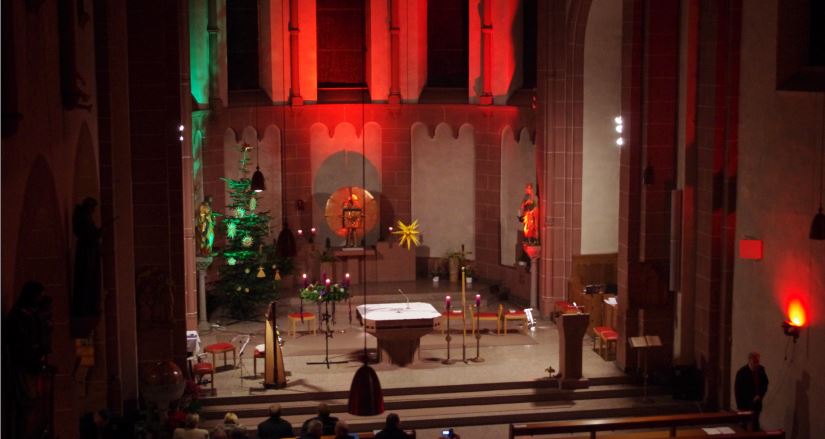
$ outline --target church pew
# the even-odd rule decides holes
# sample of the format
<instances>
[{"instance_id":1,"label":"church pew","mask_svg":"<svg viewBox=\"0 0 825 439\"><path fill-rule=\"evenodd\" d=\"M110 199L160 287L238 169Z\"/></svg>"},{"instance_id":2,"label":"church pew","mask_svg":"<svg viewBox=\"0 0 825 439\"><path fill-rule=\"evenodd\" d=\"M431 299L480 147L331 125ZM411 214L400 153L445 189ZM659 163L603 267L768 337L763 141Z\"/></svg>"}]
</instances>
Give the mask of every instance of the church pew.
<instances>
[{"instance_id":1,"label":"church pew","mask_svg":"<svg viewBox=\"0 0 825 439\"><path fill-rule=\"evenodd\" d=\"M590 438L595 438L597 432L619 430L669 428L671 437L676 436L677 427L695 426L715 424L729 424L748 423L751 419L752 414L748 411L734 412L693 413L685 414L613 418L572 420L520 424L510 424L510 438L543 434L582 433L590 433Z\"/></svg>"}]
</instances>

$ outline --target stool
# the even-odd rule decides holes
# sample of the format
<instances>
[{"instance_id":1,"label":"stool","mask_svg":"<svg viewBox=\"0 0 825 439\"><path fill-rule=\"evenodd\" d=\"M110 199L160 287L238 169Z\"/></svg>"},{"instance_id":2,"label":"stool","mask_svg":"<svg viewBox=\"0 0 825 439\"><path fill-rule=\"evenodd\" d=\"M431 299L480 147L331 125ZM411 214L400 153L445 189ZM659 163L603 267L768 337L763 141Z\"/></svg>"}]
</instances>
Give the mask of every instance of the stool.
<instances>
[{"instance_id":1,"label":"stool","mask_svg":"<svg viewBox=\"0 0 825 439\"><path fill-rule=\"evenodd\" d=\"M205 375L210 375L210 386L214 391L214 368L212 363L204 362L196 363L192 366L193 373L201 384Z\"/></svg>"},{"instance_id":2,"label":"stool","mask_svg":"<svg viewBox=\"0 0 825 439\"><path fill-rule=\"evenodd\" d=\"M204 350L204 352L212 354L213 364L216 364L215 354L223 353L224 357L224 366L228 365L227 364L227 353L231 351L233 354L233 366L236 366L236 347L232 343L226 342L220 342L222 343L217 343L207 346Z\"/></svg>"},{"instance_id":3,"label":"stool","mask_svg":"<svg viewBox=\"0 0 825 439\"><path fill-rule=\"evenodd\" d=\"M509 310L503 313L504 323L504 334L507 336L508 328L507 322L511 320L520 320L526 323L527 319L526 313L523 311Z\"/></svg>"},{"instance_id":4,"label":"stool","mask_svg":"<svg viewBox=\"0 0 825 439\"><path fill-rule=\"evenodd\" d=\"M302 313L292 313L288 314L288 318L290 322L290 328L289 335L295 336L297 332L296 329L298 321L299 323L303 318L303 324L304 322L307 331L309 331L309 321L315 321L316 317L314 313L306 312ZM313 336L316 334L316 328L313 324L312 329Z\"/></svg>"},{"instance_id":5,"label":"stool","mask_svg":"<svg viewBox=\"0 0 825 439\"><path fill-rule=\"evenodd\" d=\"M615 353L617 344L618 334L617 332L610 330L599 332L600 344L600 354L604 360L608 360L610 356L611 352L613 352L613 357L615 357Z\"/></svg>"},{"instance_id":6,"label":"stool","mask_svg":"<svg viewBox=\"0 0 825 439\"><path fill-rule=\"evenodd\" d=\"M451 320L456 319L460 319L462 316L462 311L460 310L451 310L450 315L448 316L446 311L442 312L442 318L447 318ZM444 334L446 330L446 323L441 325L441 333Z\"/></svg>"},{"instance_id":7,"label":"stool","mask_svg":"<svg viewBox=\"0 0 825 439\"><path fill-rule=\"evenodd\" d=\"M597 340L599 340L601 345L601 340L600 336L601 332L608 331L615 331L612 327L606 326L595 326L593 329L594 334L593 339L593 350L597 352L598 352L596 344Z\"/></svg>"},{"instance_id":8,"label":"stool","mask_svg":"<svg viewBox=\"0 0 825 439\"><path fill-rule=\"evenodd\" d=\"M476 331L480 331L480 327L475 326L478 319L478 326L480 326L481 321L496 321L496 333L499 334L501 333L501 323L503 311L503 305L500 304L498 308L498 312L479 312L476 314L473 307L470 307L471 315L471 320L472 334L476 334Z\"/></svg>"},{"instance_id":9,"label":"stool","mask_svg":"<svg viewBox=\"0 0 825 439\"><path fill-rule=\"evenodd\" d=\"M253 355L253 375L257 377L257 361L260 357L265 359L265 344L260 344L255 347Z\"/></svg>"}]
</instances>

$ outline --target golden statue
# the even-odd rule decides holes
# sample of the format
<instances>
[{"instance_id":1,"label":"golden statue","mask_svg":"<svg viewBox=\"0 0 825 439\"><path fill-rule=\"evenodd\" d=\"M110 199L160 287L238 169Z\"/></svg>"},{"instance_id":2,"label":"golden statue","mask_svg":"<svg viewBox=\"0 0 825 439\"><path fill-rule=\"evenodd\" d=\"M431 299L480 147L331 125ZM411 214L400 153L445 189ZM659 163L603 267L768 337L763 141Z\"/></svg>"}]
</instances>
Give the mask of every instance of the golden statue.
<instances>
[{"instance_id":1,"label":"golden statue","mask_svg":"<svg viewBox=\"0 0 825 439\"><path fill-rule=\"evenodd\" d=\"M211 256L214 240L214 233L215 217L218 215L212 211L211 205L213 200L211 196L206 196L203 202L199 204L197 215L198 226L197 227L197 235L200 256Z\"/></svg>"},{"instance_id":2,"label":"golden statue","mask_svg":"<svg viewBox=\"0 0 825 439\"><path fill-rule=\"evenodd\" d=\"M522 201L518 219L523 225L524 242L529 245L539 245L538 222L538 206L532 183L527 183L525 187L525 194Z\"/></svg>"}]
</instances>

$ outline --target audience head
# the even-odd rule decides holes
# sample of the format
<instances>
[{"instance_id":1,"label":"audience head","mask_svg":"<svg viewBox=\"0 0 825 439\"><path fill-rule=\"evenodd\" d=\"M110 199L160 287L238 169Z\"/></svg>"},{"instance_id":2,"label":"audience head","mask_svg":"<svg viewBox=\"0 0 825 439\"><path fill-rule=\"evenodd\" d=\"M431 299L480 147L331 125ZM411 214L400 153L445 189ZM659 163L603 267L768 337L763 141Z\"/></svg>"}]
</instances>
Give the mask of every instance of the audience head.
<instances>
[{"instance_id":1,"label":"audience head","mask_svg":"<svg viewBox=\"0 0 825 439\"><path fill-rule=\"evenodd\" d=\"M227 412L225 415L224 419L224 423L227 424L238 424L238 415L233 412Z\"/></svg>"},{"instance_id":2,"label":"audience head","mask_svg":"<svg viewBox=\"0 0 825 439\"><path fill-rule=\"evenodd\" d=\"M320 402L318 406L318 412L319 416L324 417L330 416L331 411L330 410L327 404L323 402Z\"/></svg>"},{"instance_id":3,"label":"audience head","mask_svg":"<svg viewBox=\"0 0 825 439\"><path fill-rule=\"evenodd\" d=\"M223 426L219 425L218 424L210 433L210 439L228 439L228 437L225 430L224 430Z\"/></svg>"},{"instance_id":4,"label":"audience head","mask_svg":"<svg viewBox=\"0 0 825 439\"><path fill-rule=\"evenodd\" d=\"M269 416L279 418L281 415L281 408L280 404L274 404L269 407Z\"/></svg>"},{"instance_id":5,"label":"audience head","mask_svg":"<svg viewBox=\"0 0 825 439\"><path fill-rule=\"evenodd\" d=\"M199 423L199 415L196 413L189 413L186 415L185 422L185 427L190 429L194 428L198 428L197 427Z\"/></svg>"},{"instance_id":6,"label":"audience head","mask_svg":"<svg viewBox=\"0 0 825 439\"><path fill-rule=\"evenodd\" d=\"M322 422L316 419L312 419L309 423L307 427L307 432L311 434L313 434L319 437L323 434L323 426Z\"/></svg>"},{"instance_id":7,"label":"audience head","mask_svg":"<svg viewBox=\"0 0 825 439\"><path fill-rule=\"evenodd\" d=\"M248 438L248 434L246 428L242 426L238 426L232 430L229 437L232 439L246 439Z\"/></svg>"},{"instance_id":8,"label":"audience head","mask_svg":"<svg viewBox=\"0 0 825 439\"><path fill-rule=\"evenodd\" d=\"M386 428L397 428L400 424L400 419L398 414L394 413L389 413L386 418Z\"/></svg>"},{"instance_id":9,"label":"audience head","mask_svg":"<svg viewBox=\"0 0 825 439\"><path fill-rule=\"evenodd\" d=\"M34 281L28 281L23 285L18 302L21 306L28 307L35 307L39 305L45 288L41 283Z\"/></svg>"},{"instance_id":10,"label":"audience head","mask_svg":"<svg viewBox=\"0 0 825 439\"><path fill-rule=\"evenodd\" d=\"M334 433L336 437L345 436L349 434L349 430L348 425L345 421L341 420L338 420L335 426Z\"/></svg>"}]
</instances>

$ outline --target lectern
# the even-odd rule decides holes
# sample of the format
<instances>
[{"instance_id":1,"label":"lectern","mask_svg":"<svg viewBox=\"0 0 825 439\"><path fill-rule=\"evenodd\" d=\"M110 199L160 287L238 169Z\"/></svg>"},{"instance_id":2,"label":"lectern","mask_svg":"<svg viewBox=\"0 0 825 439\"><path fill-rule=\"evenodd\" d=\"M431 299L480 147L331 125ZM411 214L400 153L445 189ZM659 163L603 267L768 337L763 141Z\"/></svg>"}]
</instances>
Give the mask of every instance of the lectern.
<instances>
[{"instance_id":1,"label":"lectern","mask_svg":"<svg viewBox=\"0 0 825 439\"><path fill-rule=\"evenodd\" d=\"M561 386L565 388L583 388L589 385L587 379L582 377L582 341L588 327L590 315L587 313L581 313L577 314L561 314L558 325L559 337L559 374L561 378Z\"/></svg>"},{"instance_id":2,"label":"lectern","mask_svg":"<svg viewBox=\"0 0 825 439\"><path fill-rule=\"evenodd\" d=\"M270 303L266 317L265 340L265 361L264 388L282 388L286 386L286 381L282 351L278 340L279 336L276 321L276 301Z\"/></svg>"}]
</instances>

